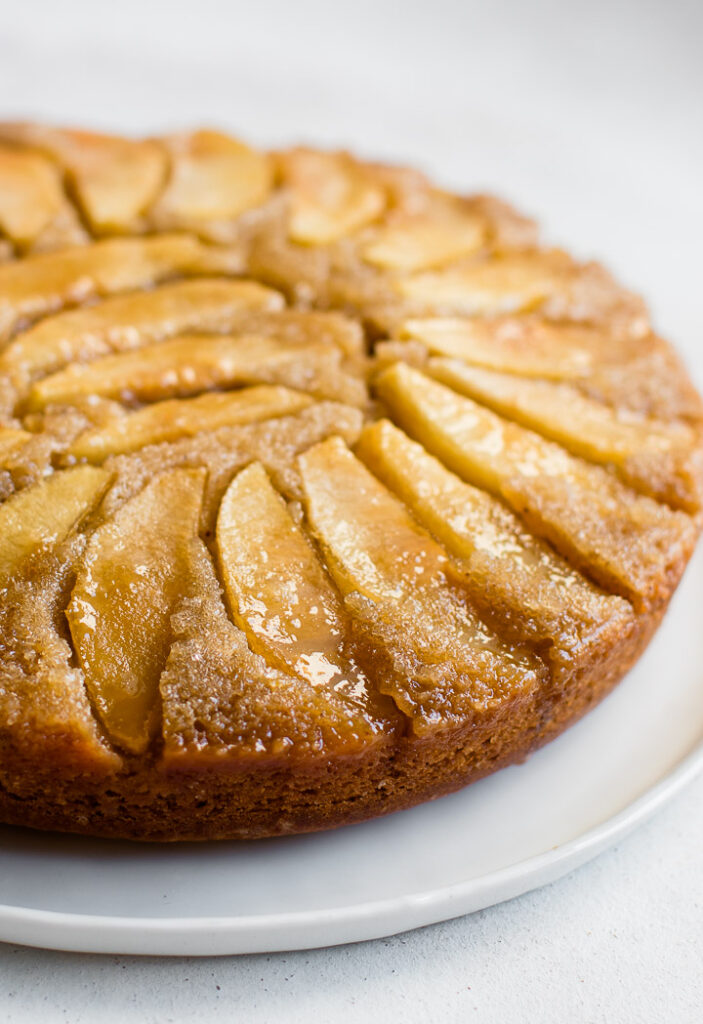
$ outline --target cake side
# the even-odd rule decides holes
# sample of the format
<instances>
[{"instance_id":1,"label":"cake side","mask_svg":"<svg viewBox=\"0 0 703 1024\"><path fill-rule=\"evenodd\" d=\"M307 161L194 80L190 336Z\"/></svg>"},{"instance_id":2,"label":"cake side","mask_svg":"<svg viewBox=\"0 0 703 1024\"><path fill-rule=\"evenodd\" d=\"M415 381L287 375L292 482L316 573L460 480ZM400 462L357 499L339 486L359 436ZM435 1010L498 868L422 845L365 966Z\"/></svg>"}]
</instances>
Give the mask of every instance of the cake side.
<instances>
[{"instance_id":1,"label":"cake side","mask_svg":"<svg viewBox=\"0 0 703 1024\"><path fill-rule=\"evenodd\" d=\"M292 765L240 763L204 759L168 769L154 760L123 763L121 771L107 773L103 767L62 762L63 751L40 744L29 756L13 730L3 730L0 769L0 817L5 824L97 836L159 842L263 838L336 828L407 808L452 793L502 768L522 762L538 748L558 736L606 697L642 654L661 619L661 613L610 650L606 666L588 676L581 676L571 690L531 708L505 708L480 725L470 723L425 740L400 735L395 742L356 758L338 758Z\"/></svg>"}]
</instances>

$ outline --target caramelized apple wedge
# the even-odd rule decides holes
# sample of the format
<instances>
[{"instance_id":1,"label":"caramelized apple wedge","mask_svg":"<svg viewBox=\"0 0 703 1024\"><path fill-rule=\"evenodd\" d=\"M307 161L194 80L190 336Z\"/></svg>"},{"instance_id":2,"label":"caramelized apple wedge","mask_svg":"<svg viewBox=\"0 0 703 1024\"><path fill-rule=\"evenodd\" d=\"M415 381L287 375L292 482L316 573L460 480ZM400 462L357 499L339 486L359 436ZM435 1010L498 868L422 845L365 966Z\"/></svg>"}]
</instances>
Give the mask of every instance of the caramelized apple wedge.
<instances>
[{"instance_id":1,"label":"caramelized apple wedge","mask_svg":"<svg viewBox=\"0 0 703 1024\"><path fill-rule=\"evenodd\" d=\"M27 400L27 408L36 411L50 404L71 403L84 396L99 395L107 398L153 401L174 396L188 396L209 389L256 383L279 383L324 397L337 398L337 394L325 392L325 381L342 385L341 353L324 345L314 344L296 346L275 340L253 336L230 337L226 336L184 335L172 340L134 351L104 357L88 364L71 366L32 385ZM350 381L357 398L364 401L365 393L358 380Z\"/></svg>"},{"instance_id":2,"label":"caramelized apple wedge","mask_svg":"<svg viewBox=\"0 0 703 1024\"><path fill-rule=\"evenodd\" d=\"M75 212L67 201L57 169L44 157L36 152L0 146L0 230L22 249L35 245L43 248L47 243L68 245L86 240L86 233L82 230Z\"/></svg>"},{"instance_id":3,"label":"caramelized apple wedge","mask_svg":"<svg viewBox=\"0 0 703 1024\"><path fill-rule=\"evenodd\" d=\"M413 272L427 269L471 255L483 246L486 233L486 222L465 204L438 197L424 209L416 212L404 210L391 212L385 223L374 231L362 247L362 255L365 261L385 270Z\"/></svg>"},{"instance_id":4,"label":"caramelized apple wedge","mask_svg":"<svg viewBox=\"0 0 703 1024\"><path fill-rule=\"evenodd\" d=\"M14 454L32 439L32 433L21 428L9 427L0 427L0 466L2 466L6 457Z\"/></svg>"},{"instance_id":5,"label":"caramelized apple wedge","mask_svg":"<svg viewBox=\"0 0 703 1024\"><path fill-rule=\"evenodd\" d=\"M174 641L159 685L163 708L164 759L168 765L201 768L210 762L221 763L224 756L229 764L260 762L269 768L297 762L318 766L332 755L356 756L394 742L401 717L389 699L372 692L359 672L342 682L330 666L330 681L325 682L326 671L306 670L297 674L274 666L251 647L243 630L229 620L222 598L220 585L204 544L199 541L193 547L191 581L173 617ZM259 624L269 621L271 637L275 644L277 621L273 606L265 606ZM263 552L250 552L255 576L261 571ZM265 589L274 606L280 595L272 578L273 590ZM313 627L311 641L320 632ZM315 621L312 609L307 621Z\"/></svg>"},{"instance_id":6,"label":"caramelized apple wedge","mask_svg":"<svg viewBox=\"0 0 703 1024\"><path fill-rule=\"evenodd\" d=\"M36 552L52 547L61 542L79 522L95 508L106 489L111 475L102 469L86 466L55 472L36 485L14 494L0 505L0 590L4 589L26 561Z\"/></svg>"},{"instance_id":7,"label":"caramelized apple wedge","mask_svg":"<svg viewBox=\"0 0 703 1024\"><path fill-rule=\"evenodd\" d=\"M573 453L587 460L615 467L624 481L643 493L691 512L700 509L703 469L697 435L691 427L678 423L667 423L631 414L627 415L585 396L573 387L546 381L530 380L468 366L456 360L430 359L427 371L437 379L473 399L559 443Z\"/></svg>"},{"instance_id":8,"label":"caramelized apple wedge","mask_svg":"<svg viewBox=\"0 0 703 1024\"><path fill-rule=\"evenodd\" d=\"M446 314L494 315L528 310L538 306L551 296L565 289L573 272L572 262L559 251L536 251L526 253L518 252L469 261L443 269L418 273L400 278L396 286L402 297L421 309Z\"/></svg>"},{"instance_id":9,"label":"caramelized apple wedge","mask_svg":"<svg viewBox=\"0 0 703 1024\"><path fill-rule=\"evenodd\" d=\"M217 520L218 559L230 610L235 621L247 634L251 647L275 667L298 676L315 687L331 688L353 701L367 704L369 685L363 673L344 650L348 627L340 599L302 530L293 520L260 463L253 463L234 478L223 500Z\"/></svg>"},{"instance_id":10,"label":"caramelized apple wedge","mask_svg":"<svg viewBox=\"0 0 703 1024\"><path fill-rule=\"evenodd\" d=\"M31 256L20 262L11 262L0 265L0 340L6 340L18 326L69 306L74 306L95 298L147 287L167 278L187 274L238 273L241 268L239 255L225 248L208 247L189 235L170 234L150 237L109 239L90 245Z\"/></svg>"},{"instance_id":11,"label":"caramelized apple wedge","mask_svg":"<svg viewBox=\"0 0 703 1024\"><path fill-rule=\"evenodd\" d=\"M187 229L198 230L214 222L216 226L233 219L266 200L273 186L273 164L268 156L231 137L215 131L200 131L160 140L171 156L171 171L167 186L151 212L151 220L161 229Z\"/></svg>"},{"instance_id":12,"label":"caramelized apple wedge","mask_svg":"<svg viewBox=\"0 0 703 1024\"><path fill-rule=\"evenodd\" d=\"M339 438L331 438L298 457L308 521L324 552L330 571L361 628L375 646L385 650L386 662L379 673L381 691L391 696L401 710L410 717L418 734L447 726L505 703L528 704L543 677L543 667L523 651L501 640L474 614L442 548L413 521L401 503L356 459Z\"/></svg>"},{"instance_id":13,"label":"caramelized apple wedge","mask_svg":"<svg viewBox=\"0 0 703 1024\"><path fill-rule=\"evenodd\" d=\"M314 342L337 348L348 358L360 365L367 357L367 348L365 335L360 323L341 313L329 311L291 309L287 308L273 313L253 311L239 322L237 333L249 333L265 337L274 338L294 344Z\"/></svg>"},{"instance_id":14,"label":"caramelized apple wedge","mask_svg":"<svg viewBox=\"0 0 703 1024\"><path fill-rule=\"evenodd\" d=\"M399 337L422 343L431 354L459 359L466 363L520 376L571 383L585 394L624 412L633 412L650 418L701 421L701 401L687 377L685 369L671 348L661 339L651 333L619 333L607 322L601 327L565 322L551 323L537 315L482 318L421 317L405 320L399 327Z\"/></svg>"},{"instance_id":15,"label":"caramelized apple wedge","mask_svg":"<svg viewBox=\"0 0 703 1024\"><path fill-rule=\"evenodd\" d=\"M73 642L93 705L111 739L122 748L133 753L144 752L158 727L158 690L160 674L166 662L171 640L170 618L188 580L192 556L192 546L196 539L206 474L204 470L177 469L158 476L93 533L80 566L66 614Z\"/></svg>"},{"instance_id":16,"label":"caramelized apple wedge","mask_svg":"<svg viewBox=\"0 0 703 1024\"><path fill-rule=\"evenodd\" d=\"M171 441L227 426L250 423L296 413L313 402L309 396L282 387L260 386L234 392L210 393L190 399L163 401L120 417L80 435L67 452L68 457L95 463L103 462L108 456L136 451L146 446Z\"/></svg>"},{"instance_id":17,"label":"caramelized apple wedge","mask_svg":"<svg viewBox=\"0 0 703 1024\"><path fill-rule=\"evenodd\" d=\"M359 409L333 402L314 402L295 414L242 425L226 426L192 437L184 437L169 443L149 446L132 453L107 459L104 467L115 473L115 481L106 498L104 514L111 514L157 475L169 469L187 466L205 467L208 474L201 519L201 531L204 536L214 537L217 514L223 497L234 475L254 461L261 461L278 491L289 500L301 500L300 480L295 461L297 454L333 434L344 437L350 444L357 440L362 427L362 415Z\"/></svg>"},{"instance_id":18,"label":"caramelized apple wedge","mask_svg":"<svg viewBox=\"0 0 703 1024\"><path fill-rule=\"evenodd\" d=\"M379 217L387 204L385 190L370 178L359 164L346 154L317 152L301 148L289 151L279 157L279 167L283 182L290 192L289 236L292 241L305 245L325 245L330 244L367 225Z\"/></svg>"},{"instance_id":19,"label":"caramelized apple wedge","mask_svg":"<svg viewBox=\"0 0 703 1024\"><path fill-rule=\"evenodd\" d=\"M578 379L588 374L595 365L602 360L606 350L612 352L613 342L607 335L588 327L570 324L553 325L540 319L509 317L481 318L433 317L408 319L401 326L400 335L423 343L432 354L454 358L491 369L532 377L560 380Z\"/></svg>"},{"instance_id":20,"label":"caramelized apple wedge","mask_svg":"<svg viewBox=\"0 0 703 1024\"><path fill-rule=\"evenodd\" d=\"M630 490L607 471L569 455L562 447L500 416L399 362L384 372L376 381L378 394L394 414L394 419L462 478L505 499L526 522L529 528L552 544L572 564L608 590L630 599L639 611L660 602L675 585L692 550L696 531L691 519Z\"/></svg>"},{"instance_id":21,"label":"caramelized apple wedge","mask_svg":"<svg viewBox=\"0 0 703 1024\"><path fill-rule=\"evenodd\" d=\"M88 308L68 311L49 317L13 339L0 356L0 373L7 373L19 388L35 378L58 371L72 362L86 362L112 353L132 350L190 331L217 332L229 329L247 312L275 312L283 307L283 298L276 292L252 281L203 278L170 283L151 290L116 296Z\"/></svg>"},{"instance_id":22,"label":"caramelized apple wedge","mask_svg":"<svg viewBox=\"0 0 703 1024\"><path fill-rule=\"evenodd\" d=\"M86 217L95 232L131 231L139 228L141 216L156 197L166 175L166 154L160 146L149 140L133 140L92 132L78 131L31 124L0 123L0 139L41 149L59 163L69 178Z\"/></svg>"},{"instance_id":23,"label":"caramelized apple wedge","mask_svg":"<svg viewBox=\"0 0 703 1024\"><path fill-rule=\"evenodd\" d=\"M57 773L66 772L72 783L78 777L97 779L110 773L120 769L123 761L106 740L92 710L81 673L62 627L62 617L67 579L83 545L83 539L71 529L51 547L34 550L29 572L17 571L8 579L0 575L0 628L3 638L0 648L0 748L6 761L2 785L22 799L24 815L26 794L20 779L25 765L33 763L32 787L51 786ZM36 759L41 751L41 763Z\"/></svg>"},{"instance_id":24,"label":"caramelized apple wedge","mask_svg":"<svg viewBox=\"0 0 703 1024\"><path fill-rule=\"evenodd\" d=\"M538 646L547 656L553 668L553 682L557 687L572 685L576 675L603 670L603 654L632 631L635 621L630 604L618 597L604 594L542 542L533 537L501 502L458 478L386 419L365 427L356 449L357 455L410 509L414 515L440 542L453 558L477 607L515 642Z\"/></svg>"}]
</instances>

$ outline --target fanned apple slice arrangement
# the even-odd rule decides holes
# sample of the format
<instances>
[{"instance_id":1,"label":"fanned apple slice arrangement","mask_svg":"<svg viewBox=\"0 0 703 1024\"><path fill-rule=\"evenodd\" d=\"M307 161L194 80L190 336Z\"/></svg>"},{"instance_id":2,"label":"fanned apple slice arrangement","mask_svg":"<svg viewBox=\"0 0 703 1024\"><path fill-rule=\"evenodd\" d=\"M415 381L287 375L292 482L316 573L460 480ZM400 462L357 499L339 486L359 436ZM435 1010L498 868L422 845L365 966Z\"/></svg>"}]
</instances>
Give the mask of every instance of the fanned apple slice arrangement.
<instances>
[{"instance_id":1,"label":"fanned apple slice arrangement","mask_svg":"<svg viewBox=\"0 0 703 1024\"><path fill-rule=\"evenodd\" d=\"M653 332L643 302L620 288L602 268L539 246L533 224L493 197L449 195L414 171L303 148L267 154L214 130L141 141L28 124L3 124L0 138L0 821L145 840L283 835L359 821L452 791L526 755L567 727L607 694L647 647L689 560L700 528L703 466L702 403L673 350Z\"/></svg>"}]
</instances>

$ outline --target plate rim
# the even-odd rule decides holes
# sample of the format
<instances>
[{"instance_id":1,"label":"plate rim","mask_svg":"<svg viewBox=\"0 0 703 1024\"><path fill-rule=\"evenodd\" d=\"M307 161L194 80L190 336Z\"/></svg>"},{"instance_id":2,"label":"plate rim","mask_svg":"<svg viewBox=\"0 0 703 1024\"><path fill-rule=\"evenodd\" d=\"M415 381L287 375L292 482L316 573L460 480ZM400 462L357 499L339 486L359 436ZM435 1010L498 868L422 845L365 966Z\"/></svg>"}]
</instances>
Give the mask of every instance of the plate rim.
<instances>
[{"instance_id":1,"label":"plate rim","mask_svg":"<svg viewBox=\"0 0 703 1024\"><path fill-rule=\"evenodd\" d=\"M703 736L687 753L622 808L574 838L525 859L475 878L404 895L331 908L260 915L184 917L145 917L81 914L0 904L0 941L60 951L121 955L176 956L224 956L312 949L377 939L462 916L501 903L556 880L590 860L649 818L703 771Z\"/></svg>"}]
</instances>

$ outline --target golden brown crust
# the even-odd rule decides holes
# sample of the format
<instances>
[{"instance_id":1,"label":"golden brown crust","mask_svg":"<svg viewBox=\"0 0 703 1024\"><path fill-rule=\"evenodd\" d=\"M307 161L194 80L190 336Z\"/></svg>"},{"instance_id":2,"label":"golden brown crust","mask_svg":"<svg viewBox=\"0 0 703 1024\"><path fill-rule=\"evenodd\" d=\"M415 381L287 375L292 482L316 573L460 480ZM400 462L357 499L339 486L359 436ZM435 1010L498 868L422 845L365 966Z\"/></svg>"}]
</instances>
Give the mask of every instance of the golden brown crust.
<instances>
[{"instance_id":1,"label":"golden brown crust","mask_svg":"<svg viewBox=\"0 0 703 1024\"><path fill-rule=\"evenodd\" d=\"M623 290L603 268L539 246L534 224L491 196L452 196L413 171L302 148L267 155L213 130L140 141L25 124L0 124L0 820L11 824L144 840L249 838L337 827L430 800L529 756L604 698L646 649L687 563L700 528L703 461L701 400L674 351L653 333L642 299Z\"/></svg>"},{"instance_id":2,"label":"golden brown crust","mask_svg":"<svg viewBox=\"0 0 703 1024\"><path fill-rule=\"evenodd\" d=\"M537 749L559 735L605 698L641 655L661 619L661 611L613 644L606 661L577 677L567 692L545 695L531 708L504 708L479 726L470 724L424 741L405 736L371 749L363 757L308 764L188 764L167 771L157 763L126 763L123 773L109 774L77 771L72 750L59 742L27 751L14 733L5 731L2 737L3 760L0 764L0 818L10 824L95 835L157 841L264 837L333 828L403 809L451 793L506 766L522 762Z\"/></svg>"}]
</instances>

